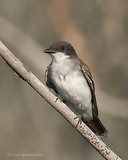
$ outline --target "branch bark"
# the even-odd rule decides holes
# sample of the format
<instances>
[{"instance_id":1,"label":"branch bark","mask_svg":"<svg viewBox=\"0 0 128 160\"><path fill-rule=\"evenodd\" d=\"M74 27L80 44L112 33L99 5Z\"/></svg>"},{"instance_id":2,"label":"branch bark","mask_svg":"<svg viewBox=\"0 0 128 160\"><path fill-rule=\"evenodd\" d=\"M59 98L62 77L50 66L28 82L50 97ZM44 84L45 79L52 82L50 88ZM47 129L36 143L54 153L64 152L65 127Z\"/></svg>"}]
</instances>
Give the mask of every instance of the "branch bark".
<instances>
[{"instance_id":1,"label":"branch bark","mask_svg":"<svg viewBox=\"0 0 128 160\"><path fill-rule=\"evenodd\" d=\"M21 63L11 52L0 40L0 55L6 62L19 76L21 78L27 82L34 90L50 104L52 105L52 107L56 109L71 125L75 127L78 121L77 119L74 119L76 116L65 104L58 99L56 102L57 97L49 91L49 90L38 78ZM122 160L100 139L82 122L82 123L77 126L76 130L83 135L94 148L107 160Z\"/></svg>"}]
</instances>

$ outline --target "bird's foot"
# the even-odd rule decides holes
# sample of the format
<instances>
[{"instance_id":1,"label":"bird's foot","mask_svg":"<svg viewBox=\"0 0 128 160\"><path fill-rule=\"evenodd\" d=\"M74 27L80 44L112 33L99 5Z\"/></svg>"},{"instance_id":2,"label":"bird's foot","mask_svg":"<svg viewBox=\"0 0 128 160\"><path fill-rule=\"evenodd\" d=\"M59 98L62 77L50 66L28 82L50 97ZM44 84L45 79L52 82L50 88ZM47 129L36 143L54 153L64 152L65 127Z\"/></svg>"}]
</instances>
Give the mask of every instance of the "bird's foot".
<instances>
[{"instance_id":1,"label":"bird's foot","mask_svg":"<svg viewBox=\"0 0 128 160\"><path fill-rule=\"evenodd\" d=\"M56 96L55 103L56 103L59 98L57 97Z\"/></svg>"},{"instance_id":2,"label":"bird's foot","mask_svg":"<svg viewBox=\"0 0 128 160\"><path fill-rule=\"evenodd\" d=\"M82 120L81 115L77 115L74 119L74 120L78 118L78 121L75 127L76 129L78 125L82 123Z\"/></svg>"}]
</instances>

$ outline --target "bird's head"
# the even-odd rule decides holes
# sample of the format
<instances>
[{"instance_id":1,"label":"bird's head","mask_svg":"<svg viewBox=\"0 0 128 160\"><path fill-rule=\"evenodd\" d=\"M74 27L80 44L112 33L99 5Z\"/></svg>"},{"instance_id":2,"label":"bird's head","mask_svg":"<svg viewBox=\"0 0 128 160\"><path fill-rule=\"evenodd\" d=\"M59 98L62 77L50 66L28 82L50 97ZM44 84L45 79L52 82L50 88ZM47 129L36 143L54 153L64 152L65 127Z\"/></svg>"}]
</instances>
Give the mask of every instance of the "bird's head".
<instances>
[{"instance_id":1,"label":"bird's head","mask_svg":"<svg viewBox=\"0 0 128 160\"><path fill-rule=\"evenodd\" d=\"M64 55L71 57L72 56L76 56L77 55L74 49L70 43L63 41L58 41L60 42L56 42L52 44L49 48L44 50L44 52L49 54L54 57L58 55L58 54L61 55L59 54Z\"/></svg>"}]
</instances>

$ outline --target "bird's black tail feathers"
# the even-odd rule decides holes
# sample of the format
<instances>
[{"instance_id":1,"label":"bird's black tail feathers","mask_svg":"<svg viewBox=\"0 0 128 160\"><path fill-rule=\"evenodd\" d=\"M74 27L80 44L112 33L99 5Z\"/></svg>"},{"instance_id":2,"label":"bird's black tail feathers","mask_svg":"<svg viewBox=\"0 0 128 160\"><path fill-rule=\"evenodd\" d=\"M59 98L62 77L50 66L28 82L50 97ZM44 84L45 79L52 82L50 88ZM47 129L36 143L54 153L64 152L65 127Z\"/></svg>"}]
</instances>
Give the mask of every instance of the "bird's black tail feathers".
<instances>
[{"instance_id":1,"label":"bird's black tail feathers","mask_svg":"<svg viewBox=\"0 0 128 160\"><path fill-rule=\"evenodd\" d=\"M101 136L107 136L105 137L109 136L107 134L107 130L106 129L98 117L94 112L93 114L93 120L89 121L90 122L85 122L87 125L96 135Z\"/></svg>"}]
</instances>

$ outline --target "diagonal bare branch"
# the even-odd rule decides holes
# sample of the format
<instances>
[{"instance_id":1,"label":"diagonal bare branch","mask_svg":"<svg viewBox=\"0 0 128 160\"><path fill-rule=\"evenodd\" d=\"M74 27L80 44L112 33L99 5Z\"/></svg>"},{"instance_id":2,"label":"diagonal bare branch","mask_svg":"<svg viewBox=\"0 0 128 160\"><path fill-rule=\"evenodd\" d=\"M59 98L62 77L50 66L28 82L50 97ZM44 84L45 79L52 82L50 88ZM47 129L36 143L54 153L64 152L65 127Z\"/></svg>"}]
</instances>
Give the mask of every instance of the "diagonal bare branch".
<instances>
[{"instance_id":1,"label":"diagonal bare branch","mask_svg":"<svg viewBox=\"0 0 128 160\"><path fill-rule=\"evenodd\" d=\"M14 56L4 44L0 41L0 54L1 56L6 62L19 76L20 77L28 83L34 90L50 104L52 105L52 107L56 109L71 125L75 127L77 123L77 120L75 119L76 115L62 102L58 99L56 102L57 97L51 93L47 87L30 71ZM121 160L103 141L99 138L82 122L82 123L77 126L76 130L84 136L88 141L103 157L108 160Z\"/></svg>"}]
</instances>

